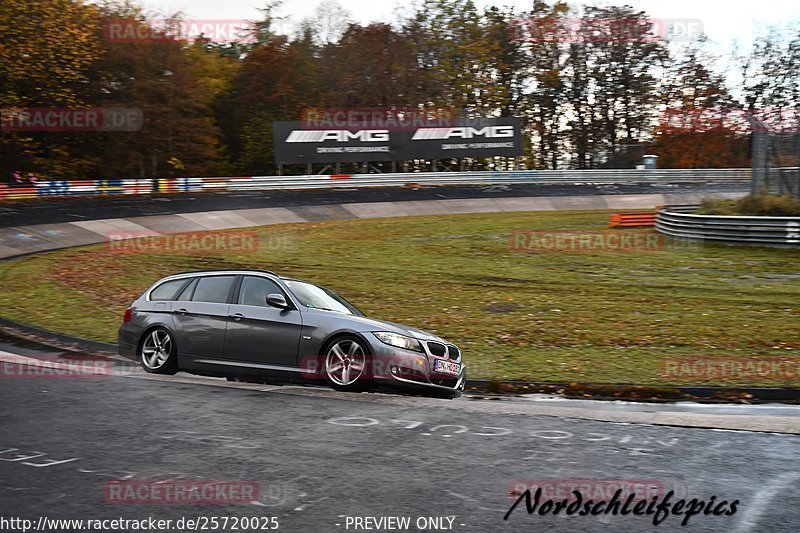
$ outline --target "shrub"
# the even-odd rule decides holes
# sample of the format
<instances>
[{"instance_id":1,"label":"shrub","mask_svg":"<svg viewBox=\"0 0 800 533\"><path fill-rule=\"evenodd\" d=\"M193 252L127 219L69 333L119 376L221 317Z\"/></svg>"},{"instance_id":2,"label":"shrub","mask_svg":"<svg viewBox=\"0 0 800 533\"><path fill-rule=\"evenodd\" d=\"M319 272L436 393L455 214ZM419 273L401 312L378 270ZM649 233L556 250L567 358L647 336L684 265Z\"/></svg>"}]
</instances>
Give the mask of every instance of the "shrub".
<instances>
[{"instance_id":1,"label":"shrub","mask_svg":"<svg viewBox=\"0 0 800 533\"><path fill-rule=\"evenodd\" d=\"M694 213L708 215L741 216L800 216L800 198L789 195L775 195L763 193L749 195L738 200L722 199L724 200L705 199Z\"/></svg>"},{"instance_id":2,"label":"shrub","mask_svg":"<svg viewBox=\"0 0 800 533\"><path fill-rule=\"evenodd\" d=\"M743 214L748 215L777 216L800 216L800 199L789 195L779 195L760 194L756 195L751 195L740 199L737 203L738 208Z\"/></svg>"},{"instance_id":3,"label":"shrub","mask_svg":"<svg viewBox=\"0 0 800 533\"><path fill-rule=\"evenodd\" d=\"M696 214L711 215L736 215L740 214L737 210L737 204L736 200L726 199L717 200L715 199L704 199L701 203L700 207L695 211Z\"/></svg>"}]
</instances>

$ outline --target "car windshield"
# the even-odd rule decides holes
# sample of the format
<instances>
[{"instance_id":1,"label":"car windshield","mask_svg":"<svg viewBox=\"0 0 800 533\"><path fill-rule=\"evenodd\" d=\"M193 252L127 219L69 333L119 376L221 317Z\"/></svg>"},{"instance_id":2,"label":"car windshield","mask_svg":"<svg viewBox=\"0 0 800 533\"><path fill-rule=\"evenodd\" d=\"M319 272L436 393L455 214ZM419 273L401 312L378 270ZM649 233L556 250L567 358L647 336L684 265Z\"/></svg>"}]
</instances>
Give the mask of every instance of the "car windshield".
<instances>
[{"instance_id":1,"label":"car windshield","mask_svg":"<svg viewBox=\"0 0 800 533\"><path fill-rule=\"evenodd\" d=\"M346 300L332 291L309 283L295 280L285 280L286 284L294 295L305 307L333 311L360 316L364 316L364 314Z\"/></svg>"}]
</instances>

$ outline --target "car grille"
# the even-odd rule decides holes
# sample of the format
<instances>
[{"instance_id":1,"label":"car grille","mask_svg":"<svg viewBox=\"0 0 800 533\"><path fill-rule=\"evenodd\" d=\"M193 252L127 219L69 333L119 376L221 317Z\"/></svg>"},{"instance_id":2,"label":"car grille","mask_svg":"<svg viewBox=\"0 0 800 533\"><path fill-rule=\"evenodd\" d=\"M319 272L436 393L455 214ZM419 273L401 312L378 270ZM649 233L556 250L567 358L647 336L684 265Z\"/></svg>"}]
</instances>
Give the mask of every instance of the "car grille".
<instances>
[{"instance_id":1,"label":"car grille","mask_svg":"<svg viewBox=\"0 0 800 533\"><path fill-rule=\"evenodd\" d=\"M428 348L432 355L439 357L446 357L447 349L445 345L437 342L427 342Z\"/></svg>"},{"instance_id":2,"label":"car grille","mask_svg":"<svg viewBox=\"0 0 800 533\"><path fill-rule=\"evenodd\" d=\"M457 376L452 378L431 379L431 383L451 388L455 388L458 382Z\"/></svg>"},{"instance_id":3,"label":"car grille","mask_svg":"<svg viewBox=\"0 0 800 533\"><path fill-rule=\"evenodd\" d=\"M454 361L459 359L461 355L460 351L457 347L450 345L447 346L448 350L448 356L451 360L455 360Z\"/></svg>"}]
</instances>

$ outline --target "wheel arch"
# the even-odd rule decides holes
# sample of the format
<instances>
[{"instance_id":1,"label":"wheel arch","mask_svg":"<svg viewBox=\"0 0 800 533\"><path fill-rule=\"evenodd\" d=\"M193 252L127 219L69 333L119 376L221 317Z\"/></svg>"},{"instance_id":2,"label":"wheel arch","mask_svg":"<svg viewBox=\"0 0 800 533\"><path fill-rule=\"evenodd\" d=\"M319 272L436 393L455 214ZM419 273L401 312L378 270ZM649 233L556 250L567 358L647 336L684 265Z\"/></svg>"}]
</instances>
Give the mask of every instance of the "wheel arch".
<instances>
[{"instance_id":1,"label":"wheel arch","mask_svg":"<svg viewBox=\"0 0 800 533\"><path fill-rule=\"evenodd\" d=\"M339 331L333 332L326 337L320 344L319 355L324 355L328 348L336 341L348 337L355 337L362 341L364 348L368 351L367 355L372 356L373 352L370 342L362 332L351 330L341 330Z\"/></svg>"}]
</instances>

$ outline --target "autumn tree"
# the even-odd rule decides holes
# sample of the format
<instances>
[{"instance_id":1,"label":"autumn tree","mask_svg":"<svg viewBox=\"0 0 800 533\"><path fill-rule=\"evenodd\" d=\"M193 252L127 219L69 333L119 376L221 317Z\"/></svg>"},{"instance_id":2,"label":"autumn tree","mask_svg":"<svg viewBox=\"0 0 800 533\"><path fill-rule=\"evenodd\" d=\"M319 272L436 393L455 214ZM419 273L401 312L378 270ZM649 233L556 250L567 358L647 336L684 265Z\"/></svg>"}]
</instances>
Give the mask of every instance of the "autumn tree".
<instances>
[{"instance_id":1,"label":"autumn tree","mask_svg":"<svg viewBox=\"0 0 800 533\"><path fill-rule=\"evenodd\" d=\"M629 145L637 143L649 132L655 106L659 100L657 72L669 58L664 44L652 36L653 24L645 12L635 10L628 6L615 6L605 7L587 6L585 12L586 29L583 33L590 50L590 62L589 77L593 86L594 109L597 114L597 127L593 129L594 143L604 145L608 153L606 163L614 164L613 157L621 144Z\"/></svg>"},{"instance_id":2,"label":"autumn tree","mask_svg":"<svg viewBox=\"0 0 800 533\"><path fill-rule=\"evenodd\" d=\"M366 26L353 24L348 27L335 47L328 46L321 52L323 58L318 83L324 87L321 100L325 107L338 107L342 108L361 107L369 108L412 107L421 104L420 95L415 93L416 67L412 48L406 36L393 30L388 24L377 23Z\"/></svg>"},{"instance_id":3,"label":"autumn tree","mask_svg":"<svg viewBox=\"0 0 800 533\"><path fill-rule=\"evenodd\" d=\"M100 20L98 9L92 5L78 0L4 0L0 5L0 110L11 111L26 108L76 108L89 106L85 89L90 67L102 53L98 39ZM92 163L80 153L81 139L70 133L2 132L0 134L0 172L4 176L19 168L54 177L66 177L86 170Z\"/></svg>"},{"instance_id":4,"label":"autumn tree","mask_svg":"<svg viewBox=\"0 0 800 533\"><path fill-rule=\"evenodd\" d=\"M525 49L529 56L528 65L528 82L530 89L526 99L526 115L529 130L533 136L535 144L534 159L539 167L558 168L562 156L565 137L563 119L566 109L566 57L564 52L566 41L561 30L565 16L568 12L567 4L556 1L552 6L541 0L536 0L531 9L524 17L526 30L524 34L527 45Z\"/></svg>"},{"instance_id":5,"label":"autumn tree","mask_svg":"<svg viewBox=\"0 0 800 533\"><path fill-rule=\"evenodd\" d=\"M748 157L747 151L748 139L746 133L747 124L741 111L727 89L722 75L710 70L713 59L707 52L708 41L704 38L675 54L667 69L662 88L661 100L665 108L660 114L656 135L656 152L659 157L659 165L666 168L695 168L740 167L746 166Z\"/></svg>"},{"instance_id":6,"label":"autumn tree","mask_svg":"<svg viewBox=\"0 0 800 533\"><path fill-rule=\"evenodd\" d=\"M503 88L499 86L493 76L492 62L500 55L500 44L485 32L485 25L472 0L425 0L412 20L407 21L404 30L413 46L420 78L419 82L421 91L433 105L449 107L462 111L467 116L485 116L492 108Z\"/></svg>"},{"instance_id":7,"label":"autumn tree","mask_svg":"<svg viewBox=\"0 0 800 533\"><path fill-rule=\"evenodd\" d=\"M142 128L135 131L105 132L97 145L101 159L97 174L151 178L179 175L210 175L216 172L219 153L219 132L213 120L210 106L215 91L226 88L224 67L210 74L208 69L225 65L224 58L211 67L202 61L213 62L216 58L192 47L187 41L166 36L157 28L153 28L144 39L123 40L103 39L104 55L91 68L92 99L99 106L139 109L143 117ZM148 24L139 11L122 6L105 6L103 14L105 23Z\"/></svg>"}]
</instances>

